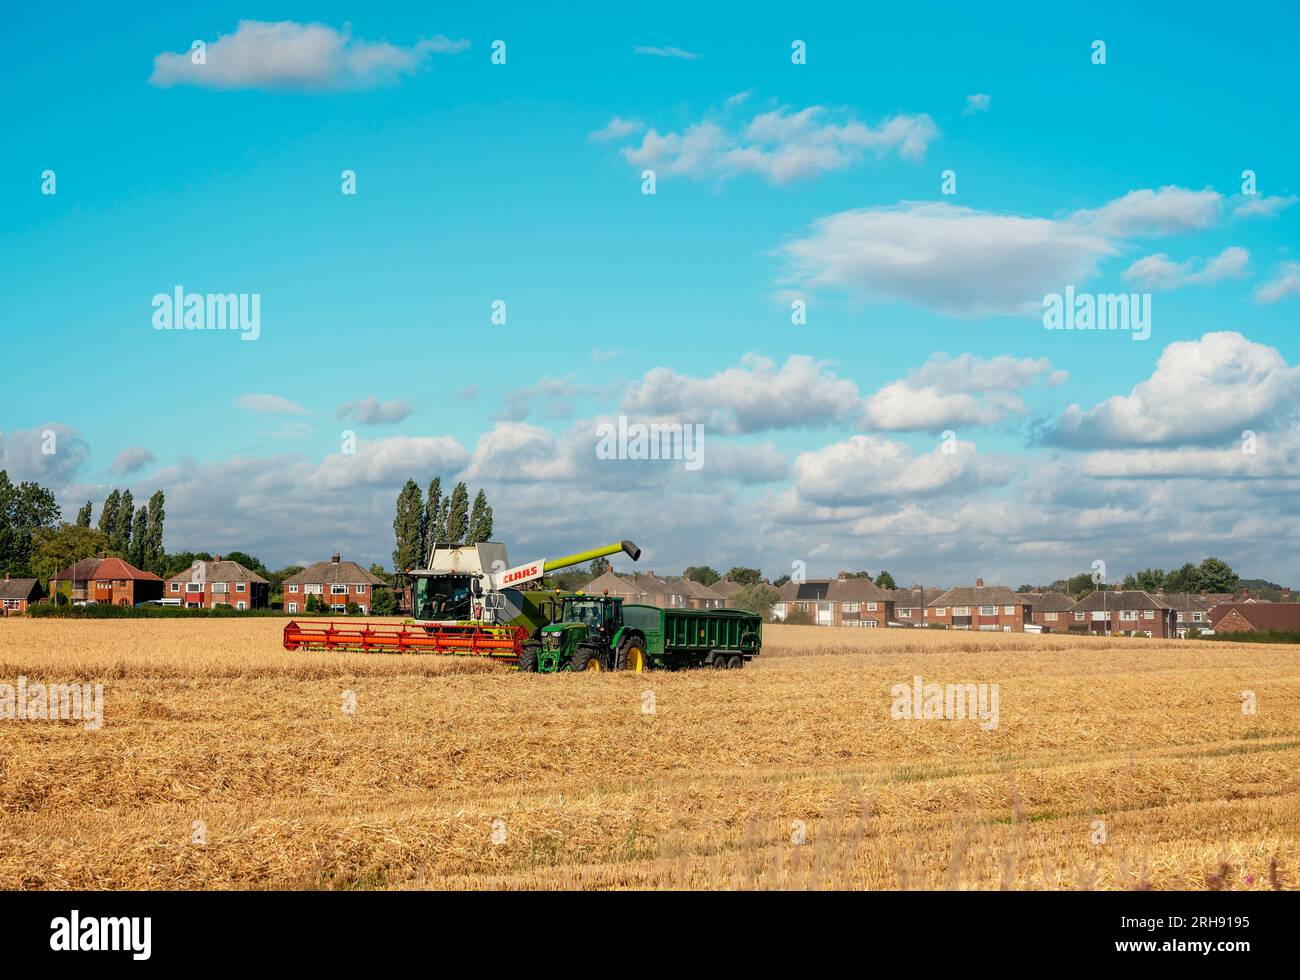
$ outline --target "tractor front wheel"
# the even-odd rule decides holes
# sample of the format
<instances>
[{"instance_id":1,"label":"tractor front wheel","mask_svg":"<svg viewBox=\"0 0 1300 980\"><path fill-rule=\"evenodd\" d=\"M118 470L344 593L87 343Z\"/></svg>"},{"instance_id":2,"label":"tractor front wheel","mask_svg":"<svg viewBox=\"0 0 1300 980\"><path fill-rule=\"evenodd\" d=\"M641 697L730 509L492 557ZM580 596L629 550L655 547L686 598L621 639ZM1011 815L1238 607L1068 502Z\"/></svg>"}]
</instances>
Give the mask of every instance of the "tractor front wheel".
<instances>
[{"instance_id":1,"label":"tractor front wheel","mask_svg":"<svg viewBox=\"0 0 1300 980\"><path fill-rule=\"evenodd\" d=\"M569 667L570 672L600 672L608 669L599 650L590 646L578 645L571 657Z\"/></svg>"},{"instance_id":2,"label":"tractor front wheel","mask_svg":"<svg viewBox=\"0 0 1300 980\"><path fill-rule=\"evenodd\" d=\"M627 638L620 646L616 654L615 669L622 671L643 672L649 669L645 651L644 642L637 638Z\"/></svg>"},{"instance_id":3,"label":"tractor front wheel","mask_svg":"<svg viewBox=\"0 0 1300 980\"><path fill-rule=\"evenodd\" d=\"M538 668L537 662L538 656L538 645L530 643L523 646L518 660L518 670L521 672L536 672Z\"/></svg>"}]
</instances>

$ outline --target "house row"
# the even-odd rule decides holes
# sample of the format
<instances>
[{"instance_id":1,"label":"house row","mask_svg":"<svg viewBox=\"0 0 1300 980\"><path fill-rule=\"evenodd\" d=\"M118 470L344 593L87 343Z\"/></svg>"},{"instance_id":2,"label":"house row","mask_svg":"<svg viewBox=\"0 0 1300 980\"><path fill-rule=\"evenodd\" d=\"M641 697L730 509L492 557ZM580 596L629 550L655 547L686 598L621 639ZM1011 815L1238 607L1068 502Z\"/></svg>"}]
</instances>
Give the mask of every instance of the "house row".
<instances>
[{"instance_id":1,"label":"house row","mask_svg":"<svg viewBox=\"0 0 1300 980\"><path fill-rule=\"evenodd\" d=\"M593 594L605 594L623 597L627 602L664 608L702 609L725 608L729 595L741 586L724 579L709 587L684 577L661 578L652 571L620 577L609 570L581 587L581 591Z\"/></svg>"},{"instance_id":2,"label":"house row","mask_svg":"<svg viewBox=\"0 0 1300 980\"><path fill-rule=\"evenodd\" d=\"M1184 637L1189 629L1227 631L1252 629L1300 629L1300 602L1273 603L1244 594L1149 593L1141 590L1097 591L1077 601L1061 593L1036 591L1018 594L1006 586L987 585L979 578L973 587L883 589L865 578L852 578L841 573L840 577L782 584L772 615L782 621L795 611L806 613L816 625L868 627L934 627L988 631L1111 634L1144 634L1160 638Z\"/></svg>"}]
</instances>

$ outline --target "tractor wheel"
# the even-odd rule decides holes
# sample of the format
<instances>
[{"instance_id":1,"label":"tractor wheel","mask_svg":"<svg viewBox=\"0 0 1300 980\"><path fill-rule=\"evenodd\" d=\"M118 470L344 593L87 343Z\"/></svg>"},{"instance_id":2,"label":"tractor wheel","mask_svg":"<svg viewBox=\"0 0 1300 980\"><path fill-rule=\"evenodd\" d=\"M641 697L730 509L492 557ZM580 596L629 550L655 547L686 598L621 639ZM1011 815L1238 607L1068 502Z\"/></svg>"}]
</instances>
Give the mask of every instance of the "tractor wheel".
<instances>
[{"instance_id":1,"label":"tractor wheel","mask_svg":"<svg viewBox=\"0 0 1300 980\"><path fill-rule=\"evenodd\" d=\"M719 656L714 659L712 666L716 670L726 669L727 665L727 658Z\"/></svg>"},{"instance_id":2,"label":"tractor wheel","mask_svg":"<svg viewBox=\"0 0 1300 980\"><path fill-rule=\"evenodd\" d=\"M738 655L734 655L727 659L727 669L742 669L744 665L744 658Z\"/></svg>"},{"instance_id":3,"label":"tractor wheel","mask_svg":"<svg viewBox=\"0 0 1300 980\"><path fill-rule=\"evenodd\" d=\"M646 654L644 641L634 637L629 637L623 641L616 654L614 670L622 671L643 672L648 670L649 666Z\"/></svg>"},{"instance_id":4,"label":"tractor wheel","mask_svg":"<svg viewBox=\"0 0 1300 980\"><path fill-rule=\"evenodd\" d=\"M536 644L529 643L523 646L518 660L518 670L521 672L536 672L537 668L538 648Z\"/></svg>"},{"instance_id":5,"label":"tractor wheel","mask_svg":"<svg viewBox=\"0 0 1300 980\"><path fill-rule=\"evenodd\" d=\"M597 649L586 645L578 645L571 657L569 667L570 672L600 672L608 669L601 652Z\"/></svg>"}]
</instances>

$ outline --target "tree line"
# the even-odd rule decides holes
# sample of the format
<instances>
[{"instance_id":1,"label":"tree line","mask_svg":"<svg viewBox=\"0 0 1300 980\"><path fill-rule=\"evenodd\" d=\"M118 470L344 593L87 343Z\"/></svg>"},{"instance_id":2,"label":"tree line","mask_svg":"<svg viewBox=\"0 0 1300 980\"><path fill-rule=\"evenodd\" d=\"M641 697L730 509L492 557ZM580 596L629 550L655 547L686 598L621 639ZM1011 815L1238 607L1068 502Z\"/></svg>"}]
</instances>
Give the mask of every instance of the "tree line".
<instances>
[{"instance_id":1,"label":"tree line","mask_svg":"<svg viewBox=\"0 0 1300 980\"><path fill-rule=\"evenodd\" d=\"M435 544L442 546L470 545L490 540L493 534L494 516L484 490L478 489L471 506L467 484L463 482L456 483L449 494L443 496L441 478L435 477L429 482L427 496L413 479L408 479L397 497L394 520L395 548L393 554L394 569L398 572L424 567Z\"/></svg>"}]
</instances>

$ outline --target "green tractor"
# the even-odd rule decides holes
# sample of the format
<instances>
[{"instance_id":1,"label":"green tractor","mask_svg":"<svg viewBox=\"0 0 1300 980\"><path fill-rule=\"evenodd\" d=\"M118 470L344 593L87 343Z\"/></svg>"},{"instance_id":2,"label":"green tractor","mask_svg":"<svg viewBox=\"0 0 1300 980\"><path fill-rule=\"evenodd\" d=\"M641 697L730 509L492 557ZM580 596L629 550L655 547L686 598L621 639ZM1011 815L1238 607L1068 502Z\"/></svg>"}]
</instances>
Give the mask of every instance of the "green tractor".
<instances>
[{"instance_id":1,"label":"green tractor","mask_svg":"<svg viewBox=\"0 0 1300 980\"><path fill-rule=\"evenodd\" d=\"M518 671L548 673L564 671L627 671L641 672L649 669L646 637L641 630L624 624L623 597L579 594L560 597L559 617L542 629L537 638L524 644L518 662Z\"/></svg>"}]
</instances>

